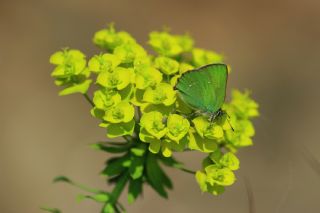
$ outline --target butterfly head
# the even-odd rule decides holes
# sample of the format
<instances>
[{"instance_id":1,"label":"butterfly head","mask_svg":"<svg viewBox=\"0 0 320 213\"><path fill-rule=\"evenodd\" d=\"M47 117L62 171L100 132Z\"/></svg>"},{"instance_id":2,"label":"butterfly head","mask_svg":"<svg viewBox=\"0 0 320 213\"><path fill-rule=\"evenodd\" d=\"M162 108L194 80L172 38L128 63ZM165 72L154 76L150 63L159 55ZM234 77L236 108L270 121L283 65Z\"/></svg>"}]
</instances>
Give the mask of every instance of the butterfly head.
<instances>
[{"instance_id":1,"label":"butterfly head","mask_svg":"<svg viewBox=\"0 0 320 213\"><path fill-rule=\"evenodd\" d=\"M210 113L209 116L209 120L211 124L218 118L224 115L227 115L227 120L233 132L234 130L234 129L231 124L230 121L230 116L227 114L228 113L220 108L219 110L213 113Z\"/></svg>"}]
</instances>

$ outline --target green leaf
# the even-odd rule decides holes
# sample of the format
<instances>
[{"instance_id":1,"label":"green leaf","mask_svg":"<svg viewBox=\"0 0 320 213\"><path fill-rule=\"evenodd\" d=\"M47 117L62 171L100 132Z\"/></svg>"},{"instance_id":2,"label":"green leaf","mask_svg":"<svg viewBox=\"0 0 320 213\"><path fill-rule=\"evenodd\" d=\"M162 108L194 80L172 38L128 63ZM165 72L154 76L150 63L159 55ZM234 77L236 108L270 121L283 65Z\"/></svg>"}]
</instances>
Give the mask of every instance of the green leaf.
<instances>
[{"instance_id":1,"label":"green leaf","mask_svg":"<svg viewBox=\"0 0 320 213\"><path fill-rule=\"evenodd\" d=\"M130 179L128 191L128 202L129 204L133 203L142 192L142 187L143 183L142 178L138 178L140 179Z\"/></svg>"},{"instance_id":2,"label":"green leaf","mask_svg":"<svg viewBox=\"0 0 320 213\"><path fill-rule=\"evenodd\" d=\"M108 162L107 166L105 168L101 173L110 177L113 176L118 175L127 169L126 166L127 168L126 164L129 162L131 162L130 156L127 154L123 156L115 159L112 161Z\"/></svg>"},{"instance_id":3,"label":"green leaf","mask_svg":"<svg viewBox=\"0 0 320 213\"><path fill-rule=\"evenodd\" d=\"M68 183L72 183L74 182L67 177L63 176L58 176L54 178L53 183L63 182Z\"/></svg>"},{"instance_id":4,"label":"green leaf","mask_svg":"<svg viewBox=\"0 0 320 213\"><path fill-rule=\"evenodd\" d=\"M160 166L160 170L162 174L162 176L163 184L169 189L173 189L173 185L171 180L161 168Z\"/></svg>"},{"instance_id":5,"label":"green leaf","mask_svg":"<svg viewBox=\"0 0 320 213\"><path fill-rule=\"evenodd\" d=\"M64 176L59 176L55 178L54 177L53 183L63 182L74 186L78 188L87 192L94 193L96 193L100 190L93 189L81 184L75 182L68 178Z\"/></svg>"},{"instance_id":6,"label":"green leaf","mask_svg":"<svg viewBox=\"0 0 320 213\"><path fill-rule=\"evenodd\" d=\"M93 200L99 203L107 203L105 202L109 201L110 197L110 193L106 192L99 192L95 194L91 196L92 195L78 195L77 197L77 201L80 202L84 200L84 199L88 199Z\"/></svg>"},{"instance_id":7,"label":"green leaf","mask_svg":"<svg viewBox=\"0 0 320 213\"><path fill-rule=\"evenodd\" d=\"M143 173L144 167L144 158L140 157L138 157L134 156L133 158L132 156L131 164L129 169L130 175L132 179L137 179L141 177Z\"/></svg>"},{"instance_id":8,"label":"green leaf","mask_svg":"<svg viewBox=\"0 0 320 213\"><path fill-rule=\"evenodd\" d=\"M93 199L98 202L103 203L107 203L105 202L109 201L110 197L110 193L105 192L102 192L98 193L92 196Z\"/></svg>"},{"instance_id":9,"label":"green leaf","mask_svg":"<svg viewBox=\"0 0 320 213\"><path fill-rule=\"evenodd\" d=\"M162 156L158 159L162 161L162 163L166 165L167 166L177 168L182 168L183 166L183 164L179 162L173 157L164 157Z\"/></svg>"},{"instance_id":10,"label":"green leaf","mask_svg":"<svg viewBox=\"0 0 320 213\"><path fill-rule=\"evenodd\" d=\"M166 198L168 197L167 193L164 187L165 182L164 184L165 178L163 177L163 173L157 161L156 155L151 153L149 153L147 157L146 166L146 173L147 181L158 194L163 197Z\"/></svg>"},{"instance_id":11,"label":"green leaf","mask_svg":"<svg viewBox=\"0 0 320 213\"><path fill-rule=\"evenodd\" d=\"M109 203L110 204L105 205L102 211L102 213L115 213L116 212L114 206L113 205Z\"/></svg>"},{"instance_id":12,"label":"green leaf","mask_svg":"<svg viewBox=\"0 0 320 213\"><path fill-rule=\"evenodd\" d=\"M130 150L135 156L142 157L146 151L144 148L131 148Z\"/></svg>"}]
</instances>

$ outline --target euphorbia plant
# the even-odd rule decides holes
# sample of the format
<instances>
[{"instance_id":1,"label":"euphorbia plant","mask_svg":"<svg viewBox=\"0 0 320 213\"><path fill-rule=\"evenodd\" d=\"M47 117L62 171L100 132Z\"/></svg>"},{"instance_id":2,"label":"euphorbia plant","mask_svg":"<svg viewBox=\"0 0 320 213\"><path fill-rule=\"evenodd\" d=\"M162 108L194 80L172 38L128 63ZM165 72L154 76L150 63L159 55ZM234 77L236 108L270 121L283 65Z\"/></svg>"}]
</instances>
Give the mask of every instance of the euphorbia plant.
<instances>
[{"instance_id":1,"label":"euphorbia plant","mask_svg":"<svg viewBox=\"0 0 320 213\"><path fill-rule=\"evenodd\" d=\"M84 189L88 193L80 197L91 199L102 204L102 212L125 212L124 207L117 201L128 183L128 190L127 197L129 203L133 203L138 196L142 194L144 184L148 184L161 196L167 198L167 190L172 188L171 180L162 169L163 165L181 170L193 174L202 191L217 195L224 191L226 186L232 185L236 179L234 173L239 167L239 161L235 154L239 148L252 145L252 138L254 131L251 119L259 115L257 103L250 98L248 92L233 91L230 102L224 104L222 109L228 113L222 116L212 122L203 114L194 114L194 110L183 102L174 88L177 81L182 74L190 70L207 64L223 62L223 57L215 52L194 47L194 42L189 35L173 35L166 31L150 33L148 43L154 51L154 55L149 54L131 35L123 31L116 31L112 25L95 33L93 40L94 44L101 48L101 52L87 60L85 55L79 50L66 48L53 54L50 58L50 62L56 66L52 73L57 86L64 88L58 94L67 95L80 92L92 106L91 115L101 121L99 126L106 129L106 137L102 136L102 141L91 146L95 149L114 154L112 158L108 159L104 168L101 172L114 187L111 192L84 187L63 176L57 177L54 181L63 181ZM174 152L182 152L191 150L201 152L205 154L202 164L199 162L199 170L195 172L185 168L183 164L174 158ZM114 142L111 138L122 138L122 142ZM94 92L89 94L89 87L94 87ZM60 210L44 208L54 213Z\"/></svg>"}]
</instances>

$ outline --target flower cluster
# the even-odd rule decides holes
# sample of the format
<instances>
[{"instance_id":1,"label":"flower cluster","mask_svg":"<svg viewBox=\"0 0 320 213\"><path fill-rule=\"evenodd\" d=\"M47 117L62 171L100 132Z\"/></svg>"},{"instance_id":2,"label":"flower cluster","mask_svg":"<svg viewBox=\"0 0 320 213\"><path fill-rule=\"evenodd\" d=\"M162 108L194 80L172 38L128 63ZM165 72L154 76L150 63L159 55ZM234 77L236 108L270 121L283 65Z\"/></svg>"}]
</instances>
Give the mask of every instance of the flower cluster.
<instances>
[{"instance_id":1,"label":"flower cluster","mask_svg":"<svg viewBox=\"0 0 320 213\"><path fill-rule=\"evenodd\" d=\"M252 145L251 139L254 134L254 128L251 121L253 117L258 116L258 104L249 97L249 92L233 91L231 101L224 104L222 108L227 114L220 116L212 122L204 115L200 114L193 116L194 110L185 104L180 98L174 87L177 81L182 74L190 70L207 64L223 62L223 56L214 52L194 47L194 42L189 35L173 35L166 31L150 33L148 43L156 54L151 56L128 32L118 31L112 25L94 34L93 42L104 51L99 54L92 56L87 62L84 54L78 50L66 49L54 53L49 61L56 66L52 74L57 85L65 87L59 94L64 95L75 93L82 93L89 99L88 91L90 84L94 81L89 77L94 76L95 89L91 102L92 106L91 114L101 120L100 126L106 129L108 138L122 137L131 139L136 144L129 147L142 145L159 158L172 158L173 153L188 150L200 151L208 155L203 162L202 168L196 172L196 179L200 186L201 190L217 195L223 192L225 186L233 185L235 179L234 170L239 169L239 161L234 153L241 147ZM143 164L141 160L138 174L139 178L144 175ZM142 152L141 159L148 159L143 157L149 152ZM151 185L160 193L162 189L157 189L150 180Z\"/></svg>"}]
</instances>

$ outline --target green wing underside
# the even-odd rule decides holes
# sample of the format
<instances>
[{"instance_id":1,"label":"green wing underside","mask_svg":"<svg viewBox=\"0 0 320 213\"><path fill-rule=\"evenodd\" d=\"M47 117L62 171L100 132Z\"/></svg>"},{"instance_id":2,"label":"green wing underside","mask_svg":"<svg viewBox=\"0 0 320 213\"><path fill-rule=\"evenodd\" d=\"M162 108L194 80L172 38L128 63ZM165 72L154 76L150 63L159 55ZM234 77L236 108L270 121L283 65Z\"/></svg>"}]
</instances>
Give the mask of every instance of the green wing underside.
<instances>
[{"instance_id":1,"label":"green wing underside","mask_svg":"<svg viewBox=\"0 0 320 213\"><path fill-rule=\"evenodd\" d=\"M227 66L224 64L210 64L195 70L192 70L182 75L179 79L176 87L183 101L191 107L199 110L203 112L215 113L220 109L225 100L227 79L228 72L227 71Z\"/></svg>"}]
</instances>

